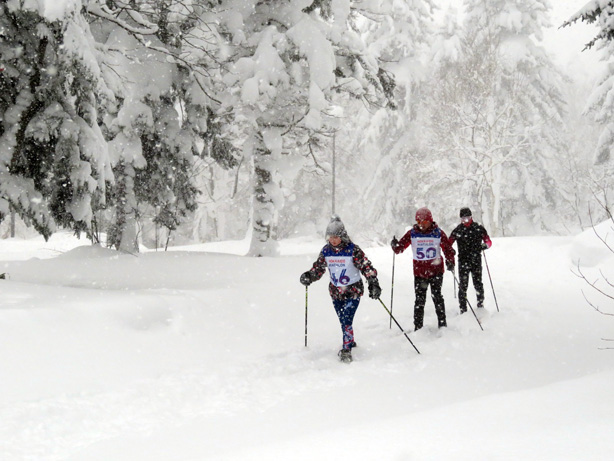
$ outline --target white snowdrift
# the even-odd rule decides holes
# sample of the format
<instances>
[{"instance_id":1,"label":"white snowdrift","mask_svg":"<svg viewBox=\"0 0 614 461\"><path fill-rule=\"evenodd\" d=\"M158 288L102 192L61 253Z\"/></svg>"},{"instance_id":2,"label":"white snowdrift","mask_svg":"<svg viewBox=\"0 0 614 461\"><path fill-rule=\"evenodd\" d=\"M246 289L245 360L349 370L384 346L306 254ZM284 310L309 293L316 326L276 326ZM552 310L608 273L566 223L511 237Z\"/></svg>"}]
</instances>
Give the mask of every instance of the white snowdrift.
<instances>
[{"instance_id":1,"label":"white snowdrift","mask_svg":"<svg viewBox=\"0 0 614 461\"><path fill-rule=\"evenodd\" d=\"M498 238L486 253L500 311L496 308L486 270L487 310L478 313L485 330L481 331L472 313L459 316L450 275L444 284L449 329L438 331L432 302L427 301L425 329L411 334L413 290L409 253L396 258L393 313L422 353L417 354L378 302L364 297L357 313L355 362L341 365L336 356L342 336L323 280L310 287L308 302L308 347L304 348L305 290L298 282L299 274L310 267L323 242L317 239L282 242L280 258L246 258L246 242L227 242L133 255L122 255L56 234L49 242L0 240L0 271L9 272L10 280L0 280L0 454L6 460L264 460L277 459L430 460L449 459L610 460L614 427L613 357L600 338L613 338L612 321L589 308L581 293L587 285L573 274L573 255L586 238ZM390 307L392 257L389 248L365 248L380 273L384 302ZM605 249L597 247L596 269L611 261Z\"/></svg>"}]
</instances>

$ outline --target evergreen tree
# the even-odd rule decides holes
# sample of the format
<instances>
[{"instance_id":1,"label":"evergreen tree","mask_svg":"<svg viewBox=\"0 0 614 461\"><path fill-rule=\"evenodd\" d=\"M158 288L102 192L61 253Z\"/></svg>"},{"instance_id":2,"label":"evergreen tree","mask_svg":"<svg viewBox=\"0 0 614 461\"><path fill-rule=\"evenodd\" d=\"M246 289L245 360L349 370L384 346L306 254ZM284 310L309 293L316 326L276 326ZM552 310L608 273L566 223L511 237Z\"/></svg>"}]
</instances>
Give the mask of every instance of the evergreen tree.
<instances>
[{"instance_id":1,"label":"evergreen tree","mask_svg":"<svg viewBox=\"0 0 614 461\"><path fill-rule=\"evenodd\" d=\"M104 205L106 183L112 179L104 141L98 128L98 107L109 94L100 77L100 71L95 58L95 47L88 25L80 14L78 8L61 10L59 15L41 15L38 3L2 2L0 56L4 68L0 75L0 109L2 113L0 172L3 176L0 187L0 212L5 214L8 203L25 219L31 222L43 236L48 237L55 227L53 219L61 225L75 230L90 232L91 219L96 207Z\"/></svg>"},{"instance_id":2,"label":"evergreen tree","mask_svg":"<svg viewBox=\"0 0 614 461\"><path fill-rule=\"evenodd\" d=\"M466 14L459 56L452 54L441 62L433 93L433 128L438 154L423 166L433 174L424 193L435 198L444 190L446 197L455 197L456 208L475 202L479 217L494 236L532 228L552 220L544 213L553 213L561 201L554 186L557 179L553 167L560 144L559 135L564 104L560 92L561 78L547 53L539 44L543 28L547 23L547 2L543 0L484 1L470 0L465 2Z\"/></svg>"},{"instance_id":3,"label":"evergreen tree","mask_svg":"<svg viewBox=\"0 0 614 461\"><path fill-rule=\"evenodd\" d=\"M614 122L611 117L614 109L614 33L614 1L602 0L593 0L588 3L568 21L563 26L567 26L579 20L598 26L598 34L586 44L585 51L594 47L601 53L602 59L606 64L606 68L603 74L599 79L589 100L585 111L593 116L595 120L601 127L601 131L596 148L594 161L595 167L595 181L599 189L606 191L603 198L605 205L602 209L611 210L614 199L612 178L614 177ZM609 216L597 207L596 212L601 214L595 219L604 219Z\"/></svg>"},{"instance_id":4,"label":"evergreen tree","mask_svg":"<svg viewBox=\"0 0 614 461\"><path fill-rule=\"evenodd\" d=\"M109 244L132 251L137 249L135 238L136 226L149 218L155 225L166 228L169 235L197 206L196 199L198 192L194 171L195 161L206 143L208 124L212 113L207 109L210 101L206 88L209 83L207 69L212 64L208 52L210 34L203 2L186 2L174 0L142 0L129 2L116 1L101 5L93 5L88 10L94 21L101 24L101 36L106 37L106 48L113 51L104 56L105 67L113 71L105 74L111 83L118 103L105 119L106 134L110 141L116 179L121 186L115 193L116 216ZM224 145L219 142L214 149Z\"/></svg>"}]
</instances>

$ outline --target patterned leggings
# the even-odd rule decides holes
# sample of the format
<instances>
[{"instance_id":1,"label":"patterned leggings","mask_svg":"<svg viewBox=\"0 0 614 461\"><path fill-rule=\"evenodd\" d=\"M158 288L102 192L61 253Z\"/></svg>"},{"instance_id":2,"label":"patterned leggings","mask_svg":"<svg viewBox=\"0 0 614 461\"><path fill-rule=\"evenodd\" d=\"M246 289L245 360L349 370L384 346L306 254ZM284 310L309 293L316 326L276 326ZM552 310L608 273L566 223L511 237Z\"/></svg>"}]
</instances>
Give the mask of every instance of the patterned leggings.
<instances>
[{"instance_id":1,"label":"patterned leggings","mask_svg":"<svg viewBox=\"0 0 614 461\"><path fill-rule=\"evenodd\" d=\"M351 349L351 346L354 341L353 325L353 320L361 298L354 298L356 299L340 300L333 300L333 304L336 312L339 319L343 335L343 349Z\"/></svg>"}]
</instances>

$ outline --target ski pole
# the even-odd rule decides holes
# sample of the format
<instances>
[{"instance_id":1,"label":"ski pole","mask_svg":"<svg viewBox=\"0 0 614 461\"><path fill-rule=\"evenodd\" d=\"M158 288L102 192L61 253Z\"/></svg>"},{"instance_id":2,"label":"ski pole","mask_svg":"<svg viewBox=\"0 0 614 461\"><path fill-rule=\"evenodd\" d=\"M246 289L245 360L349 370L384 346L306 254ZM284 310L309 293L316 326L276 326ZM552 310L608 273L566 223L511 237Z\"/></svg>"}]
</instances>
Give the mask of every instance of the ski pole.
<instances>
[{"instance_id":1,"label":"ski pole","mask_svg":"<svg viewBox=\"0 0 614 461\"><path fill-rule=\"evenodd\" d=\"M498 313L499 311L500 313L499 309L498 304L495 293L491 275L489 269L485 253L485 250L482 251L484 258L484 262L485 260L487 270L489 277L490 282L492 291Z\"/></svg>"},{"instance_id":2,"label":"ski pole","mask_svg":"<svg viewBox=\"0 0 614 461\"><path fill-rule=\"evenodd\" d=\"M390 317L396 324L403 333L418 354L420 354L419 350L418 350L414 344L405 332L401 326L394 317L389 309L388 309L380 298L378 298L378 299L384 308L388 313Z\"/></svg>"},{"instance_id":3,"label":"ski pole","mask_svg":"<svg viewBox=\"0 0 614 461\"><path fill-rule=\"evenodd\" d=\"M392 276L391 289L391 299L390 303L391 305L390 309L391 315L389 329L391 329L392 321L393 298L394 284L395 264L395 259L396 253L393 252Z\"/></svg>"},{"instance_id":4,"label":"ski pole","mask_svg":"<svg viewBox=\"0 0 614 461\"><path fill-rule=\"evenodd\" d=\"M457 294L456 291L457 293L456 282L456 277L454 277L454 296L455 300L457 298Z\"/></svg>"},{"instance_id":5,"label":"ski pole","mask_svg":"<svg viewBox=\"0 0 614 461\"><path fill-rule=\"evenodd\" d=\"M304 288L306 289L305 304L305 347L307 347L308 341L308 285Z\"/></svg>"},{"instance_id":6,"label":"ski pole","mask_svg":"<svg viewBox=\"0 0 614 461\"><path fill-rule=\"evenodd\" d=\"M468 299L467 299L466 300L467 304L471 310L482 331L484 331L483 327L482 327L481 323L478 318ZM455 280L459 285L460 287L460 283L456 280L456 275L453 273ZM467 298L467 295L466 297Z\"/></svg>"}]
</instances>

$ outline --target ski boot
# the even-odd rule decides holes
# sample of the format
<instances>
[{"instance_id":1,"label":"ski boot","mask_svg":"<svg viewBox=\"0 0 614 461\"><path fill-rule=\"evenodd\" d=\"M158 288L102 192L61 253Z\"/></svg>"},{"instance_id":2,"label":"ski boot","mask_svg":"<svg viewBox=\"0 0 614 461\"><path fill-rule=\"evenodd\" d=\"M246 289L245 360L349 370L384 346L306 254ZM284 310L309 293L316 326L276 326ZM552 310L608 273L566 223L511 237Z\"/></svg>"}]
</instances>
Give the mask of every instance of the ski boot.
<instances>
[{"instance_id":1,"label":"ski boot","mask_svg":"<svg viewBox=\"0 0 614 461\"><path fill-rule=\"evenodd\" d=\"M338 354L339 357L341 362L348 363L352 362L352 360L351 349L341 349Z\"/></svg>"}]
</instances>

